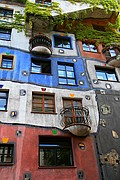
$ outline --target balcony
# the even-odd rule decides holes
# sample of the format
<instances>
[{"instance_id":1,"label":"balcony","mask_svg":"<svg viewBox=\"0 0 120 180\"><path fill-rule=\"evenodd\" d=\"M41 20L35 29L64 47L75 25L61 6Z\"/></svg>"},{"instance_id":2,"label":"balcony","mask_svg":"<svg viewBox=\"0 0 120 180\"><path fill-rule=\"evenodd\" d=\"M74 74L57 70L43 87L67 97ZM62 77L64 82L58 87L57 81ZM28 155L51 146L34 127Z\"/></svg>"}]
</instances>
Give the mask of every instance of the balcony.
<instances>
[{"instance_id":1,"label":"balcony","mask_svg":"<svg viewBox=\"0 0 120 180\"><path fill-rule=\"evenodd\" d=\"M71 133L77 136L87 136L90 132L91 129L90 124L89 112L88 108L84 107L76 106L68 106L70 107L65 107L61 110L60 114L62 118L61 123L61 125L65 128L63 129L68 129Z\"/></svg>"},{"instance_id":2,"label":"balcony","mask_svg":"<svg viewBox=\"0 0 120 180\"><path fill-rule=\"evenodd\" d=\"M42 34L40 34L35 36L29 40L29 45L30 43L29 49L32 54L37 55L45 56L49 57L52 53L52 43L51 39L50 39L44 35Z\"/></svg>"},{"instance_id":3,"label":"balcony","mask_svg":"<svg viewBox=\"0 0 120 180\"><path fill-rule=\"evenodd\" d=\"M116 43L114 43L108 46L104 47L102 51L106 58L106 63L111 66L118 67L120 67L120 45Z\"/></svg>"}]
</instances>

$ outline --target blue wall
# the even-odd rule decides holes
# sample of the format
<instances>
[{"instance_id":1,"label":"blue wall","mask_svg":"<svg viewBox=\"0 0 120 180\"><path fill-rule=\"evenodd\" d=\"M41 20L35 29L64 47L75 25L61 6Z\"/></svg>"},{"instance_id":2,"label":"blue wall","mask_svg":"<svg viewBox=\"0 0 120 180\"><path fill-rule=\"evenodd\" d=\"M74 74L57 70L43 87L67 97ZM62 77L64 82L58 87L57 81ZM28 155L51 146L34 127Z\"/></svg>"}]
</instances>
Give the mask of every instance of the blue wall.
<instances>
[{"instance_id":1,"label":"blue wall","mask_svg":"<svg viewBox=\"0 0 120 180\"><path fill-rule=\"evenodd\" d=\"M14 69L10 70L0 69L0 79L3 80L7 80L19 82L24 82L38 85L50 87L56 87L60 88L71 89L82 90L89 89L89 86L87 78L83 64L83 62L82 58L78 57L77 58L75 57L78 60L75 63L72 60L74 57L53 57L47 58L45 59L51 60L51 73L50 75L44 74L40 74L30 73L31 67L31 57L36 57L34 56L33 56L29 53L22 51L5 47L0 47L0 54L2 53L6 54L10 54L15 56L15 60ZM65 85L59 85L58 83L58 79L57 62L61 62L74 63L74 67L75 73L76 81L78 85L73 86ZM28 74L26 76L21 72L26 71ZM83 81L83 85L81 85L80 86L79 81ZM85 75L81 75L84 71Z\"/></svg>"}]
</instances>

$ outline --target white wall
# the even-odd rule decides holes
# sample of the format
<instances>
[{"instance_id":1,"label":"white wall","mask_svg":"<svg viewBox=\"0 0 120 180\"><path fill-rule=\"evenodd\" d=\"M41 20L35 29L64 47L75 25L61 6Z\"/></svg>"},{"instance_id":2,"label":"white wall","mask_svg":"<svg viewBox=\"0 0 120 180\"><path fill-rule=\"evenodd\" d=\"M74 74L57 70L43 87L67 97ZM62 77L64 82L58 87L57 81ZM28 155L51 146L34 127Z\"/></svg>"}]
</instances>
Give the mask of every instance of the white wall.
<instances>
[{"instance_id":1,"label":"white wall","mask_svg":"<svg viewBox=\"0 0 120 180\"><path fill-rule=\"evenodd\" d=\"M90 114L90 118L92 123L92 127L91 132L96 132L98 124L99 116L98 114L97 103L95 99L95 95L94 91L81 91L83 92L78 91L57 89L55 88L46 88L46 92L56 93L55 94L56 114L43 114L31 113L32 107L32 91L37 91L42 92L41 87L43 86L29 85L20 83L16 83L8 81L0 81L0 84L4 85L2 89L9 89L9 93L8 108L7 106L8 111L6 112L0 112L0 121L10 123L21 123L35 125L39 126L56 127L63 129L63 128L60 124L61 118L60 113L60 109L63 108L63 104L62 99L64 97L70 97L70 93L74 94L74 98L82 98L82 102L83 106L87 106L89 110ZM10 112L13 111L17 111L17 116L12 118L11 116L10 118ZM20 96L20 89L25 89L26 91L26 95L24 96ZM86 94L90 96L90 101L85 98Z\"/></svg>"}]
</instances>

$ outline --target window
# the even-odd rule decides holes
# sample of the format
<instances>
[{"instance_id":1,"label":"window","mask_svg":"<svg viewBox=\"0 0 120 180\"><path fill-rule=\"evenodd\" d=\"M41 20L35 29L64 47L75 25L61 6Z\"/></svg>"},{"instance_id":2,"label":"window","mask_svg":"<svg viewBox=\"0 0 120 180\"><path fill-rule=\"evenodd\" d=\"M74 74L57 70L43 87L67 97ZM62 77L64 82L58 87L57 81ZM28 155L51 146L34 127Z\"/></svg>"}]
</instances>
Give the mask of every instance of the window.
<instances>
[{"instance_id":1,"label":"window","mask_svg":"<svg viewBox=\"0 0 120 180\"><path fill-rule=\"evenodd\" d=\"M50 59L49 61L37 59L32 58L31 72L34 73L40 73L51 74L51 63Z\"/></svg>"},{"instance_id":2,"label":"window","mask_svg":"<svg viewBox=\"0 0 120 180\"><path fill-rule=\"evenodd\" d=\"M7 110L8 94L8 90L7 92L5 91L0 91L0 111L3 110L3 111Z\"/></svg>"},{"instance_id":3,"label":"window","mask_svg":"<svg viewBox=\"0 0 120 180\"><path fill-rule=\"evenodd\" d=\"M13 160L14 146L13 144L0 144L0 164L4 165L3 164L5 165L6 163L6 165L11 164L13 164Z\"/></svg>"},{"instance_id":4,"label":"window","mask_svg":"<svg viewBox=\"0 0 120 180\"><path fill-rule=\"evenodd\" d=\"M0 67L3 68L12 69L13 67L13 62L14 56L8 55L2 55L1 63Z\"/></svg>"},{"instance_id":5,"label":"window","mask_svg":"<svg viewBox=\"0 0 120 180\"><path fill-rule=\"evenodd\" d=\"M93 44L84 43L83 41L82 46L84 51L95 52L97 52L97 49L95 45Z\"/></svg>"},{"instance_id":6,"label":"window","mask_svg":"<svg viewBox=\"0 0 120 180\"><path fill-rule=\"evenodd\" d=\"M115 57L116 55L116 53L114 49L109 49L109 52L111 57Z\"/></svg>"},{"instance_id":7,"label":"window","mask_svg":"<svg viewBox=\"0 0 120 180\"><path fill-rule=\"evenodd\" d=\"M94 29L98 31L105 31L105 26L101 26L93 24L92 23L93 29Z\"/></svg>"},{"instance_id":8,"label":"window","mask_svg":"<svg viewBox=\"0 0 120 180\"><path fill-rule=\"evenodd\" d=\"M65 107L69 107L72 106L70 107L79 106L81 107L82 105L82 99L75 99L67 98L63 98L63 106Z\"/></svg>"},{"instance_id":9,"label":"window","mask_svg":"<svg viewBox=\"0 0 120 180\"><path fill-rule=\"evenodd\" d=\"M64 108L68 108L69 109L65 111L64 116L64 122L67 126L76 122L80 122L84 119L80 118L84 116L80 113L82 112L76 107L82 107L82 99L72 99L68 98L67 100L67 98L63 98L63 106Z\"/></svg>"},{"instance_id":10,"label":"window","mask_svg":"<svg viewBox=\"0 0 120 180\"><path fill-rule=\"evenodd\" d=\"M75 80L75 76L73 64L65 64L59 63L58 66L58 72L59 80L59 84L74 85L76 84Z\"/></svg>"},{"instance_id":11,"label":"window","mask_svg":"<svg viewBox=\"0 0 120 180\"><path fill-rule=\"evenodd\" d=\"M54 94L50 93L45 93L33 92L32 97L32 112L43 113L55 113L55 98Z\"/></svg>"},{"instance_id":12,"label":"window","mask_svg":"<svg viewBox=\"0 0 120 180\"><path fill-rule=\"evenodd\" d=\"M0 6L0 16L5 17L9 17L10 19L13 15L13 10L9 9L1 8Z\"/></svg>"},{"instance_id":13,"label":"window","mask_svg":"<svg viewBox=\"0 0 120 180\"><path fill-rule=\"evenodd\" d=\"M96 71L97 78L100 80L111 81L118 81L117 78L115 71L115 69L109 68L107 68L95 67Z\"/></svg>"},{"instance_id":14,"label":"window","mask_svg":"<svg viewBox=\"0 0 120 180\"><path fill-rule=\"evenodd\" d=\"M11 29L6 29L0 28L0 39L3 40L9 40L7 41L11 40Z\"/></svg>"},{"instance_id":15,"label":"window","mask_svg":"<svg viewBox=\"0 0 120 180\"><path fill-rule=\"evenodd\" d=\"M70 138L54 137L40 137L39 140L39 166L73 166L73 160L72 153L71 140Z\"/></svg>"},{"instance_id":16,"label":"window","mask_svg":"<svg viewBox=\"0 0 120 180\"><path fill-rule=\"evenodd\" d=\"M54 46L60 48L72 49L71 41L70 37L63 36L55 35L54 36Z\"/></svg>"},{"instance_id":17,"label":"window","mask_svg":"<svg viewBox=\"0 0 120 180\"><path fill-rule=\"evenodd\" d=\"M36 3L38 3L46 5L51 5L51 0L36 0Z\"/></svg>"}]
</instances>

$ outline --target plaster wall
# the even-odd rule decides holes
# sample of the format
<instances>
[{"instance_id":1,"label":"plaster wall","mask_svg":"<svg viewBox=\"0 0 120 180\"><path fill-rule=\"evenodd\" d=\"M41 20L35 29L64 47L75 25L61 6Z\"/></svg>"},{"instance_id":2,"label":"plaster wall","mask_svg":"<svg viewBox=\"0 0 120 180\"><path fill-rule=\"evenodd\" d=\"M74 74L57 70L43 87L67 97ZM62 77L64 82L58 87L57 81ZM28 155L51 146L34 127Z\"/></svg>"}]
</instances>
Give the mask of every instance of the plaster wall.
<instances>
[{"instance_id":1,"label":"plaster wall","mask_svg":"<svg viewBox=\"0 0 120 180\"><path fill-rule=\"evenodd\" d=\"M93 87L93 88L110 89L108 88L107 88L107 84L108 84L110 85L112 90L120 90L120 68L115 68L115 70L118 80L118 82L107 81L99 80L98 80L96 75L95 66L108 67L112 68L112 67L105 63L99 61L95 61L90 59L86 59L87 70L88 70L89 75L91 83ZM94 83L94 79L95 80L99 81L96 83Z\"/></svg>"},{"instance_id":2,"label":"plaster wall","mask_svg":"<svg viewBox=\"0 0 120 180\"><path fill-rule=\"evenodd\" d=\"M102 44L99 44L97 48L97 52L92 52L84 51L82 45L82 41L78 41L79 48L81 53L81 56L84 58L93 58L97 60L102 60L100 61L106 62L106 59L102 52Z\"/></svg>"},{"instance_id":3,"label":"plaster wall","mask_svg":"<svg viewBox=\"0 0 120 180\"><path fill-rule=\"evenodd\" d=\"M38 126L49 127L57 127L61 129L63 129L63 128L60 123L61 121L60 111L63 107L62 97L69 98L71 97L71 93L74 94L74 98L82 98L82 104L83 106L87 106L89 110L91 122L91 127L92 127L91 131L92 133L97 131L98 122L99 118L97 107L97 104L95 99L95 95L94 91L81 91L67 90L63 90L56 88L46 88L45 92L54 93L55 93L56 114L44 114L32 113L32 91L35 91L42 92L41 88L43 87L41 86L31 85L27 84L15 83L7 81L0 81L0 85L1 83L3 85L2 89L9 89L8 108L7 106L8 111L6 112L2 112L1 110L0 116L0 120L5 123L5 122L10 123L18 123L29 124ZM10 117L10 115L11 111L16 111L18 116L14 117ZM23 89L27 92L25 96L20 96L20 90ZM88 101L85 97L87 95L91 98Z\"/></svg>"},{"instance_id":4,"label":"plaster wall","mask_svg":"<svg viewBox=\"0 0 120 180\"><path fill-rule=\"evenodd\" d=\"M67 33L67 34L60 32L51 31L48 35L47 33L48 37L52 40L52 45L53 49L51 50L53 50L52 55L65 56L78 56L78 53L76 47L76 42L75 35L73 34ZM70 37L71 41L72 49L58 48L54 47L54 39L53 35L60 35L64 37L65 36ZM60 53L59 51L60 49L64 50L64 53Z\"/></svg>"},{"instance_id":5,"label":"plaster wall","mask_svg":"<svg viewBox=\"0 0 120 180\"><path fill-rule=\"evenodd\" d=\"M12 47L20 49L27 51L29 50L29 37L27 37L26 38L25 33L24 31L18 32L18 30L13 28L12 29L11 35L11 39L10 41L2 40L0 38L0 45L9 46L7 47ZM17 11L21 13L22 14L24 14L24 9L26 8L19 6L15 5L5 4L0 3L0 7L6 8L9 9L13 9L13 18L14 16L14 15ZM2 20L5 22L11 22L12 20L12 18L6 18L2 17L4 18L1 17L1 21Z\"/></svg>"},{"instance_id":6,"label":"plaster wall","mask_svg":"<svg viewBox=\"0 0 120 180\"><path fill-rule=\"evenodd\" d=\"M19 82L26 82L32 84L40 85L50 87L56 87L68 89L74 89L79 90L90 89L88 82L87 77L84 66L83 61L81 58L75 57L52 56L49 58L45 58L38 56L33 56L30 54L23 51L18 50L6 47L1 46L0 49L0 55L5 54L9 54L14 56L15 58L14 64L14 68L10 70L8 69L0 68L0 79L5 80L7 80ZM76 83L76 85L59 85L58 78L58 62L67 63L69 63L73 65L74 67ZM47 60L51 61L51 74L43 73L32 73L31 70L31 58L33 57L42 60L42 61ZM24 75L23 72L26 72L27 74L28 75ZM77 62L73 62L74 58ZM82 81L82 85L81 83Z\"/></svg>"},{"instance_id":7,"label":"plaster wall","mask_svg":"<svg viewBox=\"0 0 120 180\"><path fill-rule=\"evenodd\" d=\"M94 145L93 137L89 136L85 138L80 138L75 136L71 136L68 132L65 133L58 129L57 130L57 134L55 135L54 136L52 132L53 128L40 128L30 126L14 125L0 124L0 143L2 143L2 139L3 137L7 137L8 139L8 143L14 143L15 147L14 156L14 164L10 166L0 166L0 176L2 180L7 180L5 179L14 180L22 180L24 176L25 173L31 173L31 176L33 180L43 179L46 180L50 179L52 180L56 179L59 180L63 179L64 180L74 180L78 179L77 172L82 170L84 174L84 179L87 180L91 179L94 180L99 180L98 166L96 161ZM38 151L39 147L39 136L50 136L54 138L56 136L65 138L66 137L70 137L71 139L74 165L69 167L39 167L39 155ZM84 150L80 149L79 144L79 143L83 143L85 147L85 149ZM16 135L17 130L21 131L21 135L19 136Z\"/></svg>"}]
</instances>

